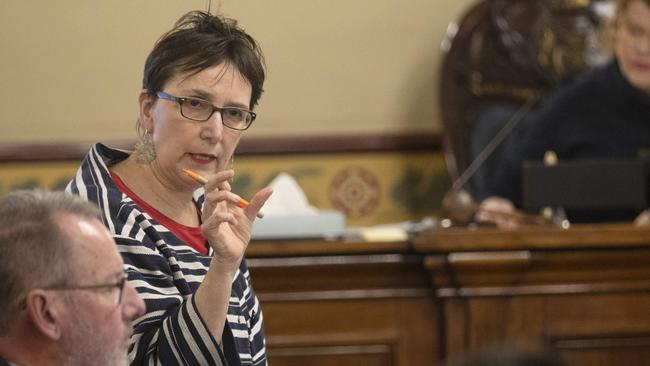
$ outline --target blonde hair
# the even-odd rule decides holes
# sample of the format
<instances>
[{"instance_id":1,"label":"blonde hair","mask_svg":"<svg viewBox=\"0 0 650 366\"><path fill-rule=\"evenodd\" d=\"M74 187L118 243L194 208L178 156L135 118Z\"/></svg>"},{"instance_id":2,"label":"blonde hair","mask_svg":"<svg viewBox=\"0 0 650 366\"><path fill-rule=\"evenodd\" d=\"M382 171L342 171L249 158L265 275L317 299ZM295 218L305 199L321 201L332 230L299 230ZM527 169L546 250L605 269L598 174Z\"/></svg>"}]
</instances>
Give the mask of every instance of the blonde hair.
<instances>
[{"instance_id":1,"label":"blonde hair","mask_svg":"<svg viewBox=\"0 0 650 366\"><path fill-rule=\"evenodd\" d=\"M614 25L618 22L621 15L629 6L631 2L637 1L641 1L645 3L646 5L650 7L650 0L617 0L616 3L616 10L612 21Z\"/></svg>"},{"instance_id":2,"label":"blonde hair","mask_svg":"<svg viewBox=\"0 0 650 366\"><path fill-rule=\"evenodd\" d=\"M650 0L617 0L615 5L615 9L614 13L612 17L603 28L602 37L603 48L612 54L613 54L615 38L615 33L620 21L621 16L628 8L631 3L635 1L640 1L644 3L650 7Z\"/></svg>"}]
</instances>

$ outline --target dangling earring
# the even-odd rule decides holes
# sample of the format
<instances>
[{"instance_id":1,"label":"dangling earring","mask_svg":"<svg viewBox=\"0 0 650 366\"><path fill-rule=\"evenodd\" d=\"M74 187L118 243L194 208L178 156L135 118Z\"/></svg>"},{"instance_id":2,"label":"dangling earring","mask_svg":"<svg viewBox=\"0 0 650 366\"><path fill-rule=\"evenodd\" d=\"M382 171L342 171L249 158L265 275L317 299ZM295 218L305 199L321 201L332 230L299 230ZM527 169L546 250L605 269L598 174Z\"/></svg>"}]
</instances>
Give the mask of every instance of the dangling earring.
<instances>
[{"instance_id":1,"label":"dangling earring","mask_svg":"<svg viewBox=\"0 0 650 366\"><path fill-rule=\"evenodd\" d=\"M135 148L136 157L138 162L142 164L148 164L152 162L156 158L156 154L155 147L153 143L152 134L148 130L144 130L144 133L140 136L140 140L136 143Z\"/></svg>"}]
</instances>

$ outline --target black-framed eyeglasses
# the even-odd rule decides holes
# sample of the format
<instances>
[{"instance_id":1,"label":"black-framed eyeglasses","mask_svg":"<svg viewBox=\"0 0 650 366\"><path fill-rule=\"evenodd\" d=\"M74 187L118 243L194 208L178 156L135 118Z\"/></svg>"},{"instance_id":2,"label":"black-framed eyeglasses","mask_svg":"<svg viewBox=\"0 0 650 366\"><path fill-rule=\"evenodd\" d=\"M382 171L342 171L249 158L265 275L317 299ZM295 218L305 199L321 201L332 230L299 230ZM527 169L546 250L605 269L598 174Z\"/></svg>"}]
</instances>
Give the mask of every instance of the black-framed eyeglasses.
<instances>
[{"instance_id":1,"label":"black-framed eyeglasses","mask_svg":"<svg viewBox=\"0 0 650 366\"><path fill-rule=\"evenodd\" d=\"M120 279L116 282L107 284L87 285L74 286L70 285L53 285L40 288L46 290L63 291L74 290L86 290L90 291L105 290L117 289L119 291L117 305L121 304L122 297L127 279L127 275L125 272Z\"/></svg>"},{"instance_id":2,"label":"black-framed eyeglasses","mask_svg":"<svg viewBox=\"0 0 650 366\"><path fill-rule=\"evenodd\" d=\"M248 129L256 117L256 113L243 108L233 107L224 107L222 108L215 106L210 102L199 98L187 97L183 97L171 95L159 90L156 94L159 98L176 102L180 107L180 112L182 116L190 120L201 122L209 120L215 111L220 113L223 125L229 128L240 131Z\"/></svg>"}]
</instances>

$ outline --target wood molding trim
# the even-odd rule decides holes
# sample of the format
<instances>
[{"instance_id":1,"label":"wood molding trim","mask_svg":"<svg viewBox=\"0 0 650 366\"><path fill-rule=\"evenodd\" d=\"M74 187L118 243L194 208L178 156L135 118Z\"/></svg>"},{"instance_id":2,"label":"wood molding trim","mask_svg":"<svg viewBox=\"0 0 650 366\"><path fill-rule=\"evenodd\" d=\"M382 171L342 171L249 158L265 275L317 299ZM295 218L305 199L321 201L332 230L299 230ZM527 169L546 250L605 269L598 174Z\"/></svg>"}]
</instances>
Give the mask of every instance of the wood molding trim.
<instances>
[{"instance_id":1,"label":"wood molding trim","mask_svg":"<svg viewBox=\"0 0 650 366\"><path fill-rule=\"evenodd\" d=\"M336 153L365 152L414 151L439 151L441 147L441 136L437 133L420 133L416 134L399 134L385 135L379 134L350 136L352 135L333 136L335 135L258 138L242 139L237 151L237 155L272 155L295 154ZM0 144L0 163L15 162L52 161L81 160L86 154L93 143L89 142L62 142L58 143L28 143ZM107 145L118 148L131 149L135 142L134 140L115 140L106 142Z\"/></svg>"},{"instance_id":2,"label":"wood molding trim","mask_svg":"<svg viewBox=\"0 0 650 366\"><path fill-rule=\"evenodd\" d=\"M340 300L357 300L380 299L417 298L431 298L434 290L422 288L405 288L403 289L370 289L348 290L317 291L305 292L291 292L259 293L260 300L265 303L272 302L293 302Z\"/></svg>"},{"instance_id":3,"label":"wood molding trim","mask_svg":"<svg viewBox=\"0 0 650 366\"><path fill-rule=\"evenodd\" d=\"M577 349L600 349L607 348L630 347L641 347L647 350L650 346L650 334L646 333L634 334L624 334L610 334L599 336L586 337L583 335L577 335L574 337L564 336L560 338L550 340L555 348L566 350Z\"/></svg>"}]
</instances>

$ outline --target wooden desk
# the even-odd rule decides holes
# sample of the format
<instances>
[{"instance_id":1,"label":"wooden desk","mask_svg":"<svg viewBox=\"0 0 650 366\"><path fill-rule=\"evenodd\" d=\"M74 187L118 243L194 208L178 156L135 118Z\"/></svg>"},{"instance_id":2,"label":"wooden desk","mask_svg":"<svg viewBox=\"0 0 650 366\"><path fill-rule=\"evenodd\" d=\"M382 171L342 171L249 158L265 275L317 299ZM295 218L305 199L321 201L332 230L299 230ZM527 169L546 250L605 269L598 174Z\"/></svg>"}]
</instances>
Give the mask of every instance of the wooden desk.
<instances>
[{"instance_id":1,"label":"wooden desk","mask_svg":"<svg viewBox=\"0 0 650 366\"><path fill-rule=\"evenodd\" d=\"M548 345L561 351L572 365L650 365L650 230L624 225L575 226L568 230L549 228L528 228L512 231L483 228L478 230L446 229L422 234L408 242L374 243L354 243L323 241L272 241L250 243L247 255L255 288L263 306L270 362L273 366L386 365L440 365L444 357L452 358L496 342L513 342L528 347Z\"/></svg>"},{"instance_id":2,"label":"wooden desk","mask_svg":"<svg viewBox=\"0 0 650 366\"><path fill-rule=\"evenodd\" d=\"M355 243L316 241L281 241L253 242L246 251L254 287L263 307L267 338L267 346L270 364L274 366L320 366L353 365L384 366L393 365L426 366L435 365L440 356L438 352L438 324L428 272L422 264L422 257L410 251L410 244L405 242L387 243Z\"/></svg>"},{"instance_id":3,"label":"wooden desk","mask_svg":"<svg viewBox=\"0 0 650 366\"><path fill-rule=\"evenodd\" d=\"M568 230L546 227L524 228L512 232L493 229L448 229L420 235L413 242L413 251L424 254L424 264L429 270L442 311L445 355L451 358L496 342L508 342L534 347L545 345L558 349L572 365L650 365L650 229L618 224L602 225L577 225Z\"/></svg>"}]
</instances>

